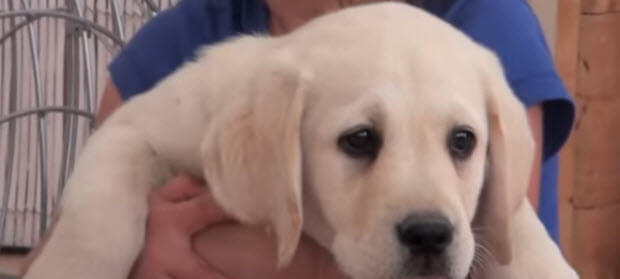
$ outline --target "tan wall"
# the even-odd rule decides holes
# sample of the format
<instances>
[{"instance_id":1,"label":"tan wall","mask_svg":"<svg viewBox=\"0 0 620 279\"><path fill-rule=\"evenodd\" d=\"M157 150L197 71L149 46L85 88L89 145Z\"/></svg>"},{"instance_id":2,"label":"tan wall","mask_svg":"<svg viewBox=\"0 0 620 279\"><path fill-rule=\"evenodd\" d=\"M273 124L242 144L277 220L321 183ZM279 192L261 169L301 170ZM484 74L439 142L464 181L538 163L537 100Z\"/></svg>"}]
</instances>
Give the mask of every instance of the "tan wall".
<instances>
[{"instance_id":1,"label":"tan wall","mask_svg":"<svg viewBox=\"0 0 620 279\"><path fill-rule=\"evenodd\" d=\"M550 46L554 46L556 38L556 28L558 4L558 0L528 0L535 12L538 17L544 31L547 41ZM554 51L553 47L552 48L552 52Z\"/></svg>"}]
</instances>

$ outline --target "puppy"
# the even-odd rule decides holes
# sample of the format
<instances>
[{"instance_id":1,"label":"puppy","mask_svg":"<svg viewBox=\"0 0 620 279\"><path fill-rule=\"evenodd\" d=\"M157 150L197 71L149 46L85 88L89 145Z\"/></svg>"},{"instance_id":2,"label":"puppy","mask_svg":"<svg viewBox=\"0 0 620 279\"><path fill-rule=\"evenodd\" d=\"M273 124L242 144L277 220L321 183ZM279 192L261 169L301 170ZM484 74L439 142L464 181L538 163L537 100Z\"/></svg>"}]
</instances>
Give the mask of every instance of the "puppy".
<instances>
[{"instance_id":1,"label":"puppy","mask_svg":"<svg viewBox=\"0 0 620 279\"><path fill-rule=\"evenodd\" d=\"M361 6L324 16L283 37L244 36L203 50L199 56L145 94L134 98L113 115L89 140L66 187L59 220L50 239L26 275L26 279L95 278L125 279L143 243L149 190L180 171L207 178L213 194L222 207L245 224L266 224L277 237L278 264L283 267L291 260L303 231L332 253L342 270L355 279L439 277L461 279L471 276L497 278L577 278L548 237L525 198L533 156L534 145L524 109L506 83L501 67L494 55L437 18L410 6L392 3ZM476 251L488 251L486 268L471 273Z\"/></svg>"}]
</instances>

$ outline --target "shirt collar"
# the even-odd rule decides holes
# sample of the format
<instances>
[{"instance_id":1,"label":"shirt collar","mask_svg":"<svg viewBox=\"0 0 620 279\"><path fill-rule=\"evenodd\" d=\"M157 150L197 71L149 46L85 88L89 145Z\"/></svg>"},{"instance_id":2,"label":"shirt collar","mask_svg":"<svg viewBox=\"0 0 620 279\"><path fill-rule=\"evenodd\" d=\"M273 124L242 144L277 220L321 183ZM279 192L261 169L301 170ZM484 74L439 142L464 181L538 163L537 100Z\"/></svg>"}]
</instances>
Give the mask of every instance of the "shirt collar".
<instances>
[{"instance_id":1,"label":"shirt collar","mask_svg":"<svg viewBox=\"0 0 620 279\"><path fill-rule=\"evenodd\" d=\"M238 21L239 32L247 34L260 33L267 33L269 26L269 10L264 0L233 0L233 9L234 13L240 13L235 16ZM427 11L439 17L444 17L450 10L454 3L460 0L407 0L408 3L422 8Z\"/></svg>"}]
</instances>

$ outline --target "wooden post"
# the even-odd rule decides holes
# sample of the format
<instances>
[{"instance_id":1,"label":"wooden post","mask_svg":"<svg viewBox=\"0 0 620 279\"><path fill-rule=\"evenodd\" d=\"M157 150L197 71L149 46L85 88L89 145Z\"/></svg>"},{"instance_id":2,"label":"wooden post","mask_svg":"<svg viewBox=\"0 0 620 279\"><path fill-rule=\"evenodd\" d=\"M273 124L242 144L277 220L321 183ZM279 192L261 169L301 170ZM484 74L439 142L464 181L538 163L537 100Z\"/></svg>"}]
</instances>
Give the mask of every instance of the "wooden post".
<instances>
[{"instance_id":1,"label":"wooden post","mask_svg":"<svg viewBox=\"0 0 620 279\"><path fill-rule=\"evenodd\" d=\"M581 4L581 0L561 0L558 4L558 16L555 56L556 65L559 73L568 89L574 97L577 85L578 44L579 38L579 28ZM573 213L572 199L575 179L574 178L574 141L572 136L568 141L560 155L561 160L560 167L559 190L559 204L562 248L568 259L572 262L573 246Z\"/></svg>"},{"instance_id":2,"label":"wooden post","mask_svg":"<svg viewBox=\"0 0 620 279\"><path fill-rule=\"evenodd\" d=\"M565 253L582 277L586 279L620 278L620 186L620 12L620 0L565 0L559 2L558 33L558 42L556 46L556 59L558 70L578 103L578 117L574 133L562 154L560 189L562 240Z\"/></svg>"}]
</instances>

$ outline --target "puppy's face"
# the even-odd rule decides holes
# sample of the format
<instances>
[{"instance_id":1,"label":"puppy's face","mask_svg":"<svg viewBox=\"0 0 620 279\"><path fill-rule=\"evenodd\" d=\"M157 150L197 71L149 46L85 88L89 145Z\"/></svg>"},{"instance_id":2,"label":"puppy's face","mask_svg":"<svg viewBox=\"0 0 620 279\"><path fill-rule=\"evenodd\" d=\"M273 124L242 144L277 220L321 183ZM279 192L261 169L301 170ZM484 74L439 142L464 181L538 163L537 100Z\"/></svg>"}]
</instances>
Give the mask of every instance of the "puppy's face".
<instances>
[{"instance_id":1,"label":"puppy's face","mask_svg":"<svg viewBox=\"0 0 620 279\"><path fill-rule=\"evenodd\" d=\"M212 50L203 63L221 65L220 60L240 67L236 77L248 82L225 82L226 77L217 75L222 69L210 73L215 85L230 93L218 100L216 118L211 124L202 146L205 174L214 195L224 208L244 223L268 223L277 236L279 264L286 264L293 255L302 230L331 251L344 271L354 278L410 278L427 277L466 278L476 247L471 225L482 227L478 236L501 264L510 261L510 216L525 195L533 151L533 143L523 108L507 86L499 64L493 56L438 20L405 5L384 4L347 10L319 19L291 35L275 39L244 38Z\"/></svg>"},{"instance_id":2,"label":"puppy's face","mask_svg":"<svg viewBox=\"0 0 620 279\"><path fill-rule=\"evenodd\" d=\"M480 84L472 81L480 78L457 65L444 72L421 59L406 61L396 67L388 56L371 61L348 61L343 58L330 59L315 76L313 85L309 90L314 99L308 101L302 127L303 173L305 230L322 244L331 249L344 270L356 278L393 278L436 275L462 279L468 271L474 252L474 241L470 226L483 180L487 150L488 131L483 89ZM400 71L388 70L401 67Z\"/></svg>"}]
</instances>

